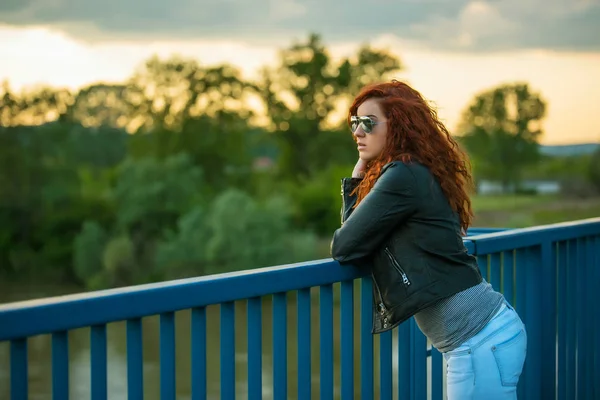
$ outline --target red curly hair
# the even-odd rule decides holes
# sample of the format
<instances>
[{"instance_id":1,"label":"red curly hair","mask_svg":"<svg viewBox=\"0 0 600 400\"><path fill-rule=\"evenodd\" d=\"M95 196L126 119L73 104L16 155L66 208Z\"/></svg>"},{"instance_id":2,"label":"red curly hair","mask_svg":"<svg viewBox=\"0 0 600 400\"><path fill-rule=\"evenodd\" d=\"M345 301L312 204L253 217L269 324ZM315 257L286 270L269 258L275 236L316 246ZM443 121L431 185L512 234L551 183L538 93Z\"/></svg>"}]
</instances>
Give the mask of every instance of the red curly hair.
<instances>
[{"instance_id":1,"label":"red curly hair","mask_svg":"<svg viewBox=\"0 0 600 400\"><path fill-rule=\"evenodd\" d=\"M367 163L364 178L354 191L357 195L356 207L374 186L383 166L389 162L399 160L405 163L418 162L427 167L438 181L453 210L458 214L464 233L472 222L473 214L469 193L473 188L473 179L470 171L471 166L467 156L462 150L439 119L435 110L430 106L420 93L405 83L395 80L391 82L379 83L365 86L354 100L348 112L348 121L350 125L350 117L356 115L358 107L367 99L377 99L388 121L387 143L379 157Z\"/></svg>"}]
</instances>

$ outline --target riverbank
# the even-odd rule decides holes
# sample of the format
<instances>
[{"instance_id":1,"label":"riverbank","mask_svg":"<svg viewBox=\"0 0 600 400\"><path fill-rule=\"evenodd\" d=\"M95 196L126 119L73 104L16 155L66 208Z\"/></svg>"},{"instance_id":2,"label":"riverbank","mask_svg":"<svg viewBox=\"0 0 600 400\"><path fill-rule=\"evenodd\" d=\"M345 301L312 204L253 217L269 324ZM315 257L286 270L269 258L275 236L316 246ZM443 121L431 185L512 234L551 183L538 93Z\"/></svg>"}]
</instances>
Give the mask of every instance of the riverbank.
<instances>
[{"instance_id":1,"label":"riverbank","mask_svg":"<svg viewBox=\"0 0 600 400\"><path fill-rule=\"evenodd\" d=\"M555 196L544 196L525 195L521 196L474 196L473 203L475 214L475 227L494 227L517 228L576 220L600 216L600 197L583 199L567 199ZM0 303L4 303L81 292L86 289L73 284L67 284L63 281L55 281L46 277L22 276L17 280L0 277ZM318 243L318 253L317 258L329 258L330 237L322 237Z\"/></svg>"},{"instance_id":2,"label":"riverbank","mask_svg":"<svg viewBox=\"0 0 600 400\"><path fill-rule=\"evenodd\" d=\"M518 228L556 223L600 216L600 197L587 198L583 199L566 198L557 196L525 195L519 196L509 195L505 196L475 196L472 201L475 214L474 227L495 227Z\"/></svg>"}]
</instances>

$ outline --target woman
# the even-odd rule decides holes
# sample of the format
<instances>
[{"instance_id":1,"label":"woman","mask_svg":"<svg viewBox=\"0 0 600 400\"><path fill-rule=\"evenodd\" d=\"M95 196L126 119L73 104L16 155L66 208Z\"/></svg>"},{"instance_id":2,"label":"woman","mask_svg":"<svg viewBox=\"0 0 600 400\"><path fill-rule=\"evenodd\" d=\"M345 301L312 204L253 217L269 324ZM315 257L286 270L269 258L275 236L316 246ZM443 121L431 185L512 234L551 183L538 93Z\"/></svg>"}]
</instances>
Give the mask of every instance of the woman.
<instances>
[{"instance_id":1,"label":"woman","mask_svg":"<svg viewBox=\"0 0 600 400\"><path fill-rule=\"evenodd\" d=\"M524 325L512 306L481 277L475 257L468 254L462 239L473 217L468 191L473 183L467 158L420 94L406 84L395 81L365 87L350 106L348 121L358 147L359 159L350 178L342 179L342 225L334 234L331 246L332 257L342 263L367 264L372 271L374 304L373 334L391 329L413 316L421 330L447 360L447 394L449 399L516 399L516 388L526 356L527 337Z\"/></svg>"}]
</instances>

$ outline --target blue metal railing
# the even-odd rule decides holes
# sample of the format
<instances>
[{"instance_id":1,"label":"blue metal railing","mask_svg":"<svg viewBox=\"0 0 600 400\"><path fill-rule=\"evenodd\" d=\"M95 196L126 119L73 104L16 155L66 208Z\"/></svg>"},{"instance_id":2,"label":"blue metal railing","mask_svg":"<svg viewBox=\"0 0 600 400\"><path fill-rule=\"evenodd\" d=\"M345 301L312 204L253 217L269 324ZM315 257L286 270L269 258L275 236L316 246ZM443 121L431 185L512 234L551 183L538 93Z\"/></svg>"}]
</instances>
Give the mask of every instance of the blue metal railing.
<instances>
[{"instance_id":1,"label":"blue metal railing","mask_svg":"<svg viewBox=\"0 0 600 400\"><path fill-rule=\"evenodd\" d=\"M194 399L218 398L231 399L238 393L247 393L249 399L276 398L356 398L443 399L444 368L441 354L430 347L412 319L390 332L375 336L371 334L371 281L366 271L327 260L282 266L0 305L0 341L10 341L10 361L3 368L10 371L10 392L12 400L28 398L29 385L28 345L35 335L51 334L51 394L54 399L68 399L73 382L69 356L69 332L80 328L89 329L90 391L92 400L109 398L107 366L107 325L126 320L126 392L129 399L158 396L162 399L178 398L175 313L184 310L189 311L190 363L190 389L185 394ZM599 300L600 274L600 217L576 222L493 232L470 231L465 243L470 253L477 255L482 274L513 303L527 325L529 341L528 356L519 389L521 399L591 399L600 396ZM151 316L159 316L159 394L145 391L143 336L142 321ZM236 337L241 331L247 350L243 361L247 376L241 383ZM208 391L213 379L207 379L217 364L219 368L219 389ZM272 376L266 376L263 358L266 351L272 352ZM219 307L219 324L206 317L210 307ZM207 333L219 329L219 342L209 340ZM214 347L218 347L218 360L208 356ZM263 328L268 317L272 319L270 332ZM264 305L270 303L272 315L265 315ZM312 336L318 337L318 355ZM312 370L318 364L318 375Z\"/></svg>"}]
</instances>

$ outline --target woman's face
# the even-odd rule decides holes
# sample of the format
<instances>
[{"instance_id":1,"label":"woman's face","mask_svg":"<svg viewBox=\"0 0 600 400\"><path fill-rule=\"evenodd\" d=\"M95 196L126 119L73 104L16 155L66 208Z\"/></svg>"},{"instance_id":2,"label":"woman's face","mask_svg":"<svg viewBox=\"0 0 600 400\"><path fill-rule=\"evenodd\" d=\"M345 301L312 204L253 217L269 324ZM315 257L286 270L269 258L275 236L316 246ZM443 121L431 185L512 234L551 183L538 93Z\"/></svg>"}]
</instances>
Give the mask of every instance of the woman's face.
<instances>
[{"instance_id":1,"label":"woman's face","mask_svg":"<svg viewBox=\"0 0 600 400\"><path fill-rule=\"evenodd\" d=\"M383 150L385 146L387 138L387 121L383 112L376 99L367 99L357 108L357 115L351 117L351 128L356 141L358 145L359 158L365 161L370 161L376 158Z\"/></svg>"}]
</instances>

